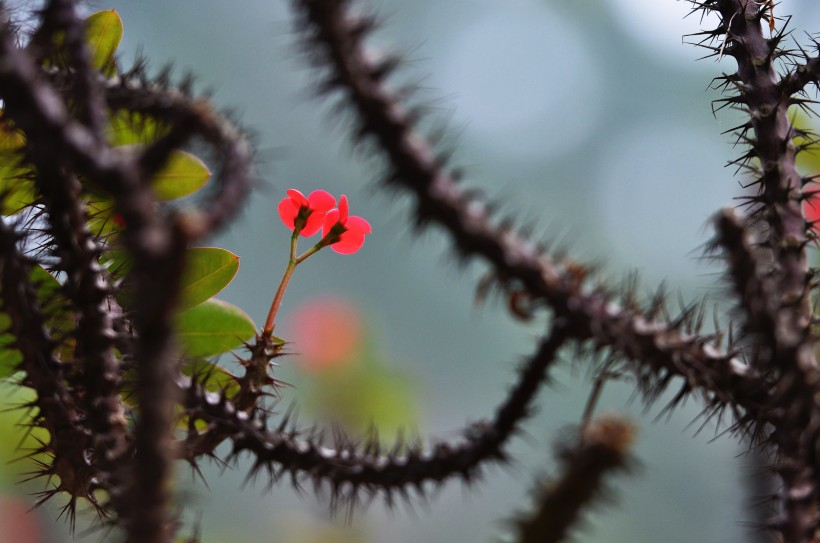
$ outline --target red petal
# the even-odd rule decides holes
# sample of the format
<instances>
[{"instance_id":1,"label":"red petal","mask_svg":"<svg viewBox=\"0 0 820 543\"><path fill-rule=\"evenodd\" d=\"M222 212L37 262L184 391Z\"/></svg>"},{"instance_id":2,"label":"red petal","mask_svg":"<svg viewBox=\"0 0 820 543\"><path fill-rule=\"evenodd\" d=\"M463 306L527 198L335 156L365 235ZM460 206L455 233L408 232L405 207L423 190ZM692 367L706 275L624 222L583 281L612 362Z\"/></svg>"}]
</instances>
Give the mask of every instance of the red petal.
<instances>
[{"instance_id":1,"label":"red petal","mask_svg":"<svg viewBox=\"0 0 820 543\"><path fill-rule=\"evenodd\" d=\"M339 241L331 245L331 248L336 252L340 254L352 254L358 251L362 246L365 240L365 235L350 231L342 233Z\"/></svg>"},{"instance_id":2,"label":"red petal","mask_svg":"<svg viewBox=\"0 0 820 543\"><path fill-rule=\"evenodd\" d=\"M338 210L339 210L339 220L343 225L347 223L349 211L348 202L346 195L341 195L340 198Z\"/></svg>"},{"instance_id":3,"label":"red petal","mask_svg":"<svg viewBox=\"0 0 820 543\"><path fill-rule=\"evenodd\" d=\"M356 216L350 216L345 224L348 231L355 232L361 234L369 234L372 232L372 228L370 224L364 219L360 217Z\"/></svg>"},{"instance_id":4,"label":"red petal","mask_svg":"<svg viewBox=\"0 0 820 543\"><path fill-rule=\"evenodd\" d=\"M326 214L323 227L322 232L323 237L327 235L330 231L339 221L339 209L332 209Z\"/></svg>"},{"instance_id":5,"label":"red petal","mask_svg":"<svg viewBox=\"0 0 820 543\"><path fill-rule=\"evenodd\" d=\"M336 200L329 192L322 190L315 190L308 197L310 209L322 212L330 210L336 206Z\"/></svg>"},{"instance_id":6,"label":"red petal","mask_svg":"<svg viewBox=\"0 0 820 543\"><path fill-rule=\"evenodd\" d=\"M804 212L805 218L807 222L813 223L820 220L820 197L814 196L804 202ZM820 225L815 225L814 228L816 231L820 226Z\"/></svg>"},{"instance_id":7,"label":"red petal","mask_svg":"<svg viewBox=\"0 0 820 543\"><path fill-rule=\"evenodd\" d=\"M279 215L285 225L292 230L295 228L295 222L299 209L298 205L290 198L285 198L279 203L278 208Z\"/></svg>"},{"instance_id":8,"label":"red petal","mask_svg":"<svg viewBox=\"0 0 820 543\"><path fill-rule=\"evenodd\" d=\"M300 233L302 236L309 237L317 233L323 226L325 220L326 212L312 211L308 216L305 225Z\"/></svg>"},{"instance_id":9,"label":"red petal","mask_svg":"<svg viewBox=\"0 0 820 543\"><path fill-rule=\"evenodd\" d=\"M309 207L309 201L299 190L295 189L288 189L287 192L288 196L293 200L298 207Z\"/></svg>"}]
</instances>

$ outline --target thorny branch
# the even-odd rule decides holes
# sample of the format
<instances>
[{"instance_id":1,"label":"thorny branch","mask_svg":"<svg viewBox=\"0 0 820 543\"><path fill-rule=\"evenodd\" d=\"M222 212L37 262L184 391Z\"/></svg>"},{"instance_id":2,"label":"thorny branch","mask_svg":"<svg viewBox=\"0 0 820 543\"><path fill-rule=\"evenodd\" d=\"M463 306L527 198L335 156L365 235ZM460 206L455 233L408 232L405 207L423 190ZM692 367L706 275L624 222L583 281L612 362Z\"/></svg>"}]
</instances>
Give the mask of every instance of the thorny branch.
<instances>
[{"instance_id":1,"label":"thorny branch","mask_svg":"<svg viewBox=\"0 0 820 543\"><path fill-rule=\"evenodd\" d=\"M754 446L769 454L783 483L779 515L768 522L788 543L813 541L818 527L820 416L815 399L820 391L810 304L813 284L805 250L812 237L801 208L811 193L795 166L797 132L789 122L789 106L803 104L807 85L820 83L820 58L807 53L781 76L777 71L784 31L767 39L760 23L773 24L772 3L747 0L706 0L693 3L694 9L718 13L720 25L701 34L714 55L735 57L739 70L723 78L729 95L720 101L746 111L750 121L738 128L738 138L750 148L737 162L753 173L757 191L746 219L724 211L716 220L715 250L727 261L727 278L736 296L740 339L723 345L720 334L703 334L688 313L668 319L661 302L645 308L632 292L621 293L593 282L589 268L539 247L505 223L494 219L487 204L459 185L459 178L416 128L415 114L387 82L399 59L373 61L364 44L375 19L353 13L350 0L293 0L305 49L324 73L323 92L340 91L357 118L355 142L374 141L386 164L385 185L408 192L417 202L413 219L418 226L437 224L447 232L460 259L482 258L503 291L524 295L549 313L549 328L492 419L469 426L456 443L398 444L390 451L375 436L358 441L336 431L330 444L320 430L298 430L287 415L276 425L265 401L279 383L268 370L283 348L263 333L250 346L238 392L206 391L207 375L181 376L172 330L187 247L226 224L238 211L251 184L253 152L242 132L186 87L173 89L163 77L152 80L138 71L107 77L93 70L72 0L50 0L28 45L22 47L8 24L0 25L0 90L4 117L26 136L20 160L31 165L37 194L36 215L46 225L43 242L35 242L24 221L0 224L0 296L21 361L21 384L34 390L32 425L48 429L40 475L59 477L59 484L41 496L68 493L70 517L79 498L88 500L133 542L172 542L176 529L169 483L174 458L196 465L204 458L215 458L219 444L230 442L229 462L244 454L252 458L251 475L266 470L274 482L288 474L295 487L304 479L330 488L333 503L356 504L361 497L427 495L426 484L457 478L473 483L485 462L508 462L507 443L532 410L532 402L564 346L607 353L607 368L631 371L637 388L649 402L677 382L680 388L673 402L697 392L707 412L731 411L739 435L752 434ZM631 428L613 419L586 424L553 487L538 493L535 514L518 522L520 541L558 541L599 489L602 474L626 464ZM219 163L218 185L193 210L158 206L149 183L174 150L194 139L208 144ZM133 262L134 307L121 308L116 301L117 285L99 263L107 242L91 231L84 196L95 191L108 195L126 226L120 240ZM117 151L106 142L103 129L109 114L122 111L159 120L165 130L157 140L130 154ZM58 337L36 289L39 263L65 277L59 289L70 306L67 332ZM136 409L127 408L122 397L126 367L135 369ZM42 262L25 256L22 248L28 242L41 243ZM180 406L188 420L187 433L173 435ZM97 489L108 491L107 502L97 500ZM126 422L126 414L134 414L133 429Z\"/></svg>"},{"instance_id":2,"label":"thorny branch","mask_svg":"<svg viewBox=\"0 0 820 543\"><path fill-rule=\"evenodd\" d=\"M559 323L554 326L550 337L541 342L537 351L523 367L516 384L510 391L505 402L499 407L494 420L475 423L463 431L461 440L454 443L439 443L430 451L422 450L421 444L398 448L387 454L376 439L359 444L341 435L334 448L323 445L322 439L315 437L300 442L297 431L287 429L287 419L274 431L266 430L264 421L252 420L223 396L207 393L196 383L187 384L183 405L191 422L188 436L183 446L183 457L191 462L204 454L210 454L221 441L230 438L233 447L232 458L244 452L250 452L254 460L253 472L266 468L275 480L287 473L295 474L304 473L316 483L327 482L336 500L354 501L360 489L404 494L412 487L422 492L425 481L440 483L452 477L460 477L467 481L473 480L482 464L488 461L504 462L508 460L504 447L521 422L531 411L531 402L544 381L548 368L555 362L558 350L567 340L565 325ZM198 431L194 423L199 420L208 424L206 431Z\"/></svg>"},{"instance_id":3,"label":"thorny branch","mask_svg":"<svg viewBox=\"0 0 820 543\"><path fill-rule=\"evenodd\" d=\"M601 418L582 430L577 445L559 452L564 466L560 479L543 484L536 490L538 509L515 522L520 543L551 543L565 540L568 536L567 531L577 520L579 514L600 491L603 476L608 472L628 468L628 458L629 448L634 437L634 430L628 422L615 418Z\"/></svg>"},{"instance_id":4,"label":"thorny branch","mask_svg":"<svg viewBox=\"0 0 820 543\"><path fill-rule=\"evenodd\" d=\"M630 303L627 310L615 305L609 292L583 284L587 273L571 262L557 262L505 227L493 227L485 207L457 186L455 177L414 128L413 116L384 82L396 59L375 63L362 44L373 20L350 13L348 1L295 0L307 49L316 64L326 70L323 91L341 91L358 115L357 139L374 141L381 149L389 166L384 183L406 189L417 198L416 223L434 222L446 228L461 255L480 254L505 283L513 283L571 322L570 333L577 341L590 341L638 364L638 372L654 373L644 391L654 393L667 384L669 375L685 377L684 391L699 389L707 394L707 407L741 409L738 424L752 426L753 435L770 437L784 463L780 472L786 485L783 495L784 519L778 526L787 541L811 541L816 527L815 454L819 419L815 401L818 380L809 327L811 315L809 304L810 282L805 249L808 238L802 212L802 179L795 167L796 146L787 108L795 102L783 91L796 77L778 78L774 64L782 34L773 39L764 39L760 23L770 6L746 0L698 2L694 8L720 13L720 27L706 35L725 38L714 54L734 56L738 63L738 73L728 77L741 90L727 101L744 106L751 118L740 134L753 147L747 156L761 163L754 217L767 226L766 246L771 263L769 269L730 274L743 298L750 330L758 335L759 346L751 351L730 347L746 354L749 366L721 353L708 339L681 333L677 323L654 320ZM754 293L745 279L764 273ZM744 246L728 244L724 248L730 256ZM812 59L797 72L812 72ZM750 252L745 262L755 265Z\"/></svg>"},{"instance_id":5,"label":"thorny branch","mask_svg":"<svg viewBox=\"0 0 820 543\"><path fill-rule=\"evenodd\" d=\"M435 155L433 149L415 129L411 114L385 83L392 60L374 63L364 47L363 39L373 20L352 15L345 10L349 2L340 1L296 0L308 50L318 65L330 67L324 85L328 91L343 90L360 117L358 130L359 138L371 137L378 143L390 165L384 183L404 188L417 198L416 221L420 224L435 222L448 230L459 253L484 257L504 281L514 282L535 300L543 300L558 314L566 316L574 325L572 335L579 341L592 340L598 349L609 348L655 373L681 376L694 387L716 396L723 402L756 411L766 403L766 391L755 372L740 360L712 345L711 338L683 333L676 325L654 319L631 304L619 305L614 295L600 288L591 288L584 281L587 272L571 261L557 261L512 230L494 224L485 205L459 186L456 178Z\"/></svg>"}]
</instances>

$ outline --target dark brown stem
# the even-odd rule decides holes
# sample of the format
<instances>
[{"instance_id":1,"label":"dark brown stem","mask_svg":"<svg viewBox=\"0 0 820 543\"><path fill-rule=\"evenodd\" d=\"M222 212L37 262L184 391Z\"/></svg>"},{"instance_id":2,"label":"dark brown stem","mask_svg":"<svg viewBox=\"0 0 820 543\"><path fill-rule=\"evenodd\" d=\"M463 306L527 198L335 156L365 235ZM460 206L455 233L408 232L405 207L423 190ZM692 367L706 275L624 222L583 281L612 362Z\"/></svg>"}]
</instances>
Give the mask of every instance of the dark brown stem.
<instances>
[{"instance_id":1,"label":"dark brown stem","mask_svg":"<svg viewBox=\"0 0 820 543\"><path fill-rule=\"evenodd\" d=\"M43 20L39 31L49 47L56 47L53 36L63 34L62 46L67 54L67 68L73 73L71 89L67 89L72 101L75 116L82 124L89 128L89 132L100 144L103 138L103 125L106 121L98 75L91 65L89 50L86 43L84 22L78 18L73 0L51 0L43 11Z\"/></svg>"},{"instance_id":2,"label":"dark brown stem","mask_svg":"<svg viewBox=\"0 0 820 543\"><path fill-rule=\"evenodd\" d=\"M578 520L581 513L601 491L604 476L613 471L627 467L627 461L635 430L631 424L618 418L610 417L593 420L582 432L576 446L561 453L563 464L561 475L556 480L543 484L536 494L537 510L515 522L518 534L517 543L556 543L569 537L568 531Z\"/></svg>"},{"instance_id":3,"label":"dark brown stem","mask_svg":"<svg viewBox=\"0 0 820 543\"><path fill-rule=\"evenodd\" d=\"M717 0L709 3L721 14L721 29L725 34L725 52L737 61L737 94L730 98L748 110L753 137L744 137L753 146L747 156L759 160L758 194L754 200L753 216L767 227L761 244L768 252L769 262L765 269L760 258L753 258L735 223L723 219L724 246L733 259L732 275L737 286L753 292L740 292L749 325L760 335L765 352L757 363L776 378L768 410L774 415L772 441L776 446L784 485L782 496L784 519L779 526L787 543L813 542L818 522L816 503L818 496L817 445L820 441L820 414L816 402L820 389L820 370L816 361L809 328L812 317L810 302L811 285L805 248L809 240L803 215L802 177L797 170L795 160L797 149L793 140L795 133L787 112L793 102L792 95L783 91L794 86L794 79L778 77L774 62L780 37L767 40L761 27L761 4L748 0Z\"/></svg>"},{"instance_id":4,"label":"dark brown stem","mask_svg":"<svg viewBox=\"0 0 820 543\"><path fill-rule=\"evenodd\" d=\"M37 395L29 407L35 409L33 424L42 425L48 432L48 442L39 450L29 452L33 455L45 453L53 456L53 463L34 475L50 478L58 476L58 487L42 492L38 504L61 492L66 492L70 498L65 510L73 528L77 499L82 497L99 508L94 492L100 487L106 488L110 482L98 473L88 459L93 448L91 432L84 425L83 415L65 383L65 374L62 364L55 354L59 344L50 335L45 316L31 280L31 265L21 256L17 247L18 237L12 227L0 220L0 285L2 289L2 308L11 318L11 332L15 338L14 346L23 357L19 367L24 374L22 384L33 389Z\"/></svg>"},{"instance_id":5,"label":"dark brown stem","mask_svg":"<svg viewBox=\"0 0 820 543\"><path fill-rule=\"evenodd\" d=\"M505 446L520 424L531 412L531 404L560 348L567 339L567 323L559 318L549 336L541 342L537 351L527 362L503 404L499 407L493 420L476 423L464 430L461 441L436 444L432 450L426 451L419 447L399 445L392 453L384 451L378 441L363 443L360 448L340 435L335 450L323 444L321 438L300 440L297 432L286 431L283 425L278 431L268 431L259 421L250 419L227 398L207 399L202 387L195 383L185 384L184 406L192 424L189 435L181 445L182 458L192 461L201 456L214 454L214 448L225 440L231 440L233 448L231 458L246 452L254 457L254 471L267 469L275 479L286 473L305 474L316 481L328 484L335 499L354 503L360 490L371 493L382 490L390 495L394 492L404 493L412 487L421 488L425 481L441 482L455 476L469 481L476 477L479 467L487 461L506 461ZM198 420L207 424L207 430L200 432L193 425Z\"/></svg>"},{"instance_id":6,"label":"dark brown stem","mask_svg":"<svg viewBox=\"0 0 820 543\"><path fill-rule=\"evenodd\" d=\"M129 543L159 543L173 540L174 532L169 511L171 506L172 444L171 434L175 417L174 406L176 402L173 382L178 369L174 363L178 356L172 343L173 317L179 293L179 282L183 270L187 238L178 231L171 237L167 250L151 255L140 252L135 260L134 275L137 279L137 290L139 297L135 313L135 323L140 335L136 353L137 365L136 394L139 410L135 433L136 455L133 476L133 487L127 498L131 508L126 525Z\"/></svg>"}]
</instances>

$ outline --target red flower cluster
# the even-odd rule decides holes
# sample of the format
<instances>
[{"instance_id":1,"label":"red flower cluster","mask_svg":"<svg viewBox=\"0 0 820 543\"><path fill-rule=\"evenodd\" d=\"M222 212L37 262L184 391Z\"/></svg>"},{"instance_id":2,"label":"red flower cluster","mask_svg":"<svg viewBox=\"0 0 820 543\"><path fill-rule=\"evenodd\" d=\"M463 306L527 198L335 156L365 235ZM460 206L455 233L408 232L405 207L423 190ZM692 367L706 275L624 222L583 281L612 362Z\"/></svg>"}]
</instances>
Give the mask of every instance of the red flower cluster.
<instances>
[{"instance_id":1,"label":"red flower cluster","mask_svg":"<svg viewBox=\"0 0 820 543\"><path fill-rule=\"evenodd\" d=\"M323 190L315 190L306 198L300 191L290 188L287 192L288 197L282 200L278 207L279 215L287 227L292 230L299 228L300 235L308 237L313 235L321 229L327 212L336 206L336 200L332 195Z\"/></svg>"},{"instance_id":2,"label":"red flower cluster","mask_svg":"<svg viewBox=\"0 0 820 543\"><path fill-rule=\"evenodd\" d=\"M282 200L278 207L280 217L287 227L306 237L314 235L321 229L323 238L332 241L328 244L336 252L342 254L353 254L362 247L366 234L373 232L370 224L363 218L356 216L349 216L348 202L345 195L340 196L338 208L336 208L336 199L326 191L316 189L307 198L297 189L288 189L288 197Z\"/></svg>"}]
</instances>

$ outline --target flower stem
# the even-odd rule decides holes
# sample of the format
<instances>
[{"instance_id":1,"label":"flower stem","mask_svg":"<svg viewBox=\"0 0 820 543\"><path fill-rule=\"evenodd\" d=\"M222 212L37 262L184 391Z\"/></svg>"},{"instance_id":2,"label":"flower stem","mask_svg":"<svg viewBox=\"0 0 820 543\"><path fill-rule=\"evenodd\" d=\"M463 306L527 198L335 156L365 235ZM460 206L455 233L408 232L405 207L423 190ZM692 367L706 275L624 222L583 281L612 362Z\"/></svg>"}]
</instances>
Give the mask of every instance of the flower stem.
<instances>
[{"instance_id":1,"label":"flower stem","mask_svg":"<svg viewBox=\"0 0 820 543\"><path fill-rule=\"evenodd\" d=\"M289 261L275 295L268 314L263 331L263 336L271 336L275 326L275 319L291 277L297 265L307 257L304 255L298 259L296 257L296 251L299 233L298 229L293 232L291 240Z\"/></svg>"},{"instance_id":2,"label":"flower stem","mask_svg":"<svg viewBox=\"0 0 820 543\"><path fill-rule=\"evenodd\" d=\"M275 319L282 301L285 292L292 275L298 265L311 256L332 242L333 238L338 237L338 233L331 232L303 254L297 257L296 252L299 233L301 229L296 228L293 233L291 240L289 261L269 311L263 330L263 336L271 337L275 326Z\"/></svg>"},{"instance_id":3,"label":"flower stem","mask_svg":"<svg viewBox=\"0 0 820 543\"><path fill-rule=\"evenodd\" d=\"M326 246L325 240L324 238L321 240L307 251L295 259L296 266L301 263L324 247Z\"/></svg>"}]
</instances>

